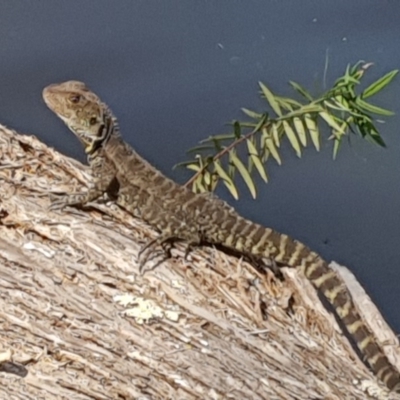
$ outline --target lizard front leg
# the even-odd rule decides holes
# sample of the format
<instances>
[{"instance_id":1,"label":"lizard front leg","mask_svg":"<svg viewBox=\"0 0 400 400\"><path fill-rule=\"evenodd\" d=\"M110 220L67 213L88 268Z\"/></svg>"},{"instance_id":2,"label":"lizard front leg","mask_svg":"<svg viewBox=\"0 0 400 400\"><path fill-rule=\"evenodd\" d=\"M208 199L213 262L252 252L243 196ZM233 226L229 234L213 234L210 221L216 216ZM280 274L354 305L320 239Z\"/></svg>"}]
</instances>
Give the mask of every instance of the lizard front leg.
<instances>
[{"instance_id":1,"label":"lizard front leg","mask_svg":"<svg viewBox=\"0 0 400 400\"><path fill-rule=\"evenodd\" d=\"M100 197L112 187L116 179L116 174L110 163L108 163L106 159L99 156L97 160L91 160L92 174L93 180L89 186L88 190L85 192L79 192L70 194L60 197L52 197L52 202L49 208L51 210L61 209L67 206L82 206L89 202L93 201Z\"/></svg>"},{"instance_id":2,"label":"lizard front leg","mask_svg":"<svg viewBox=\"0 0 400 400\"><path fill-rule=\"evenodd\" d=\"M58 197L56 198L52 196L56 200L52 200L50 207L49 205L49 210L58 210L63 208L67 206L73 206L84 205L89 202L95 200L101 196L105 191L101 187L97 187L93 183L89 188L87 192L79 192L63 196L60 198Z\"/></svg>"}]
</instances>

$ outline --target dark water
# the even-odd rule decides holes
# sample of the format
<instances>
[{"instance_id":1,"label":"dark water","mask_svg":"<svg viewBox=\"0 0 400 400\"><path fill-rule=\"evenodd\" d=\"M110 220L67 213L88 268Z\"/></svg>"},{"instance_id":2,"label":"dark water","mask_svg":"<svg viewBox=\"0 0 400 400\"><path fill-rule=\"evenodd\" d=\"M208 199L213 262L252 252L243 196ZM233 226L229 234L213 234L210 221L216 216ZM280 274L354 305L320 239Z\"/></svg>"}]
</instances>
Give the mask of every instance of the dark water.
<instances>
[{"instance_id":1,"label":"dark water","mask_svg":"<svg viewBox=\"0 0 400 400\"><path fill-rule=\"evenodd\" d=\"M184 173L170 170L175 163L184 159L186 150L208 135L226 132L225 122L241 117L240 107L261 108L262 103L258 98L257 80L262 80L274 90L290 96L287 80L296 80L312 90L322 88L325 59L329 53L328 85L341 74L347 64L361 59L374 62L375 66L369 74L371 79L400 66L400 2L356 0L304 1L161 1L34 1L2 0L0 4L0 122L23 132L35 134L48 144L71 156L84 160L79 144L41 101L41 90L46 84L69 79L78 79L86 82L105 99L116 112L126 139L159 168L179 181L184 182ZM321 153L306 151L301 161L288 151L283 167L269 166L270 182L267 186L260 183L259 198L254 202L243 190L241 200L234 205L247 217L302 240L329 260L333 259L346 265L355 273L395 329L400 333L400 317L396 307L400 302L400 172L399 115L380 127L388 146L385 150L357 140L344 145L337 161L331 161L330 145L326 145ZM400 84L398 80L375 101L399 112Z\"/></svg>"}]
</instances>

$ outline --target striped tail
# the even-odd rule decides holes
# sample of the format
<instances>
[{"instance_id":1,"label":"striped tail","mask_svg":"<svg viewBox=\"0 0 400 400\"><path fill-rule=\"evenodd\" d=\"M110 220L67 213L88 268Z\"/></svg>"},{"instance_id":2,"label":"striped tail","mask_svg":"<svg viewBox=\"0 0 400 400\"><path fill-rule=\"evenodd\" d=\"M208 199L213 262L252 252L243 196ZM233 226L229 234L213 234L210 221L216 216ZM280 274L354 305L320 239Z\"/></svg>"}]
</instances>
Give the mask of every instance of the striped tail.
<instances>
[{"instance_id":1,"label":"striped tail","mask_svg":"<svg viewBox=\"0 0 400 400\"><path fill-rule=\"evenodd\" d=\"M273 259L278 263L286 266L297 267L303 270L306 276L317 289L321 291L326 298L332 305L355 341L360 351L365 357L373 372L392 390L400 393L400 374L389 361L377 343L375 338L356 309L350 293L341 279L318 254L313 252L303 244L271 229L263 227L236 215L231 218L226 218L219 228L227 234L222 244L235 249L241 252Z\"/></svg>"}]
</instances>

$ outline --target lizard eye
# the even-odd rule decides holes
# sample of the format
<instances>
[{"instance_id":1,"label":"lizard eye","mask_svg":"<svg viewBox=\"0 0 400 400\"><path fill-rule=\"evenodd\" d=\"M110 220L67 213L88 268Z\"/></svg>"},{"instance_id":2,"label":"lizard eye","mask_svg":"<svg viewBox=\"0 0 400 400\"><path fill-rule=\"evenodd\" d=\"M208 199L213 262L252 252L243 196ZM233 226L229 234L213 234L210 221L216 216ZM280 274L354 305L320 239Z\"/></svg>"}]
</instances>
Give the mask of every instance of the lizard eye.
<instances>
[{"instance_id":1,"label":"lizard eye","mask_svg":"<svg viewBox=\"0 0 400 400\"><path fill-rule=\"evenodd\" d=\"M75 104L79 103L79 102L81 98L81 96L79 95L74 95L76 94L72 95L69 98L69 100L70 102Z\"/></svg>"},{"instance_id":2,"label":"lizard eye","mask_svg":"<svg viewBox=\"0 0 400 400\"><path fill-rule=\"evenodd\" d=\"M97 118L95 117L91 117L89 121L89 124L92 126L96 124L97 122Z\"/></svg>"}]
</instances>

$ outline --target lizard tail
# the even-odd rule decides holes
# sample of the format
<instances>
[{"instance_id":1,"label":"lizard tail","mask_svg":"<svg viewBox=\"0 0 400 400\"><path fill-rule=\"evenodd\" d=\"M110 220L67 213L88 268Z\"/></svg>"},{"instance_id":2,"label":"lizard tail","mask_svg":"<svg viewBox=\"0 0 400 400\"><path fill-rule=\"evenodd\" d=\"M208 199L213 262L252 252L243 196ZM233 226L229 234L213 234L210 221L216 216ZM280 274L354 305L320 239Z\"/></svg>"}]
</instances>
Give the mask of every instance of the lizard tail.
<instances>
[{"instance_id":1,"label":"lizard tail","mask_svg":"<svg viewBox=\"0 0 400 400\"><path fill-rule=\"evenodd\" d=\"M273 259L280 264L295 268L299 268L303 270L306 276L317 289L321 291L326 298L332 305L355 341L359 349L366 359L374 373L393 391L400 392L400 374L392 365L377 343L369 328L367 327L355 306L351 296L346 286L336 272L330 268L322 258L303 244L285 235L251 222L241 217L235 216L235 221L225 220L221 228L225 228L226 236L223 244L244 253L249 253L253 255Z\"/></svg>"}]
</instances>

